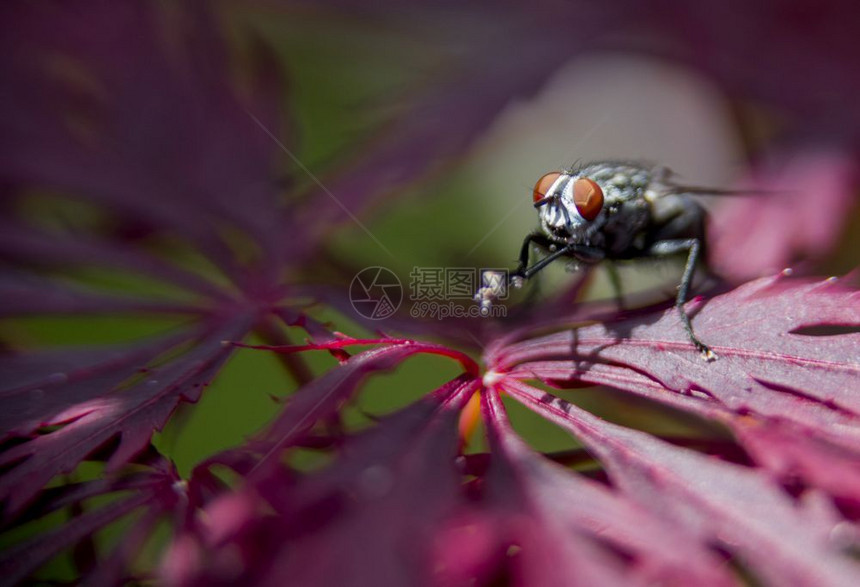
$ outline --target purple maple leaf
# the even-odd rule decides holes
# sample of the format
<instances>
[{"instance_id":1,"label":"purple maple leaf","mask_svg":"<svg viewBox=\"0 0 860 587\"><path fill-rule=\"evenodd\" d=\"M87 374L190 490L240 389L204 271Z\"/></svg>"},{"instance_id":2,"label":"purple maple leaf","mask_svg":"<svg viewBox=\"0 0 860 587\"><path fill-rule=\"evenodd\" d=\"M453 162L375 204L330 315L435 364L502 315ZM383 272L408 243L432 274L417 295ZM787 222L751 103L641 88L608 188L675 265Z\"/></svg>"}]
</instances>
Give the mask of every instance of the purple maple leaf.
<instances>
[{"instance_id":1,"label":"purple maple leaf","mask_svg":"<svg viewBox=\"0 0 860 587\"><path fill-rule=\"evenodd\" d=\"M672 1L648 8L635 4L478 3L455 12L443 7L287 2L168 8L150 2L6 3L0 12L0 314L11 326L0 337L0 585L40 578L39 568L67 552L80 581L98 585L157 579L172 584L414 585L739 584L856 585L860 579L856 553L860 512L860 298L855 275L826 279L811 277L836 247L856 198L860 111L854 102L860 56L849 21L854 5L836 0L776 10L730 4L709 8ZM757 158L746 185L769 194L730 201L714 215L711 265L732 282L686 304L697 334L720 358L703 362L669 302L651 303L580 302L587 280L519 306L509 319L414 320L403 311L383 322L364 321L385 334L355 339L312 317L314 303L360 322L343 299L357 266L333 255L328 240L346 219L364 228L372 205L459 160L511 101L533 94L560 65L592 49L622 49L671 59L713 79L744 118L746 101L763 105L782 115L778 133L750 149ZM299 161L304 129L280 46L238 14L276 21L315 14L398 30L438 48L446 73L397 98L396 116L317 175ZM267 427L182 474L151 441L183 404L195 404L235 353L273 353L284 367L283 388L297 387L273 412ZM173 324L169 329L113 343L44 344L17 327L15 319L69 316L152 318ZM417 355L459 369L441 386L412 380L421 399L356 427L348 422L365 386ZM583 386L692 421L688 434L666 433L658 422L598 416L579 401ZM541 453L514 414L523 409L570 436L574 450ZM170 528L153 561L140 560L162 525ZM104 549L97 538L119 521L125 530ZM322 370L306 357L326 353L338 363ZM314 467L300 466L292 457L310 452L319 459Z\"/></svg>"}]
</instances>

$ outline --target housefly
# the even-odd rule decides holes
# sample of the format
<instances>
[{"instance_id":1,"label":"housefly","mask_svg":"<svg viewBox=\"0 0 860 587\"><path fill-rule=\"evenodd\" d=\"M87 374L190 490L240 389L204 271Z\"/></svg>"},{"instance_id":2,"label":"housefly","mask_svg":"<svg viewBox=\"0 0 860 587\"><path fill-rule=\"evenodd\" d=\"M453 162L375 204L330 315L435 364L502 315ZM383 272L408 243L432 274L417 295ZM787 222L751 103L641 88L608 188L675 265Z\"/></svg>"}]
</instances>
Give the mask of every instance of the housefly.
<instances>
[{"instance_id":1,"label":"housefly","mask_svg":"<svg viewBox=\"0 0 860 587\"><path fill-rule=\"evenodd\" d=\"M675 304L688 338L706 360L715 360L717 355L696 337L689 317L683 309L698 263L704 258L706 210L691 195L696 194L727 194L733 191L683 186L675 183L668 169L634 162L604 161L545 174L536 183L533 190L533 200L539 216L539 229L526 236L521 248L518 267L510 273L508 280L493 279L479 289L475 297L486 308L510 285L517 287L556 260L562 258L575 264L591 265L606 260L611 261L686 255L686 262L675 300ZM536 248L545 255L529 266L531 248Z\"/></svg>"}]
</instances>

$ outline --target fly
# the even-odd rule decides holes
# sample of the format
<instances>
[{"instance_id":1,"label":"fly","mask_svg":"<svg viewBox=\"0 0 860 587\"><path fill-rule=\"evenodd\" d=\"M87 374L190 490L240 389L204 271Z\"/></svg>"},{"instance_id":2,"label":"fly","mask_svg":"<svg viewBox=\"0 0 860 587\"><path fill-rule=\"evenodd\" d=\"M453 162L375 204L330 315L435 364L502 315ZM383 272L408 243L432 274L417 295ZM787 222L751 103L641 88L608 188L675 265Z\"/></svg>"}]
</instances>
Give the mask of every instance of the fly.
<instances>
[{"instance_id":1,"label":"fly","mask_svg":"<svg viewBox=\"0 0 860 587\"><path fill-rule=\"evenodd\" d=\"M591 266L604 260L611 261L686 255L686 262L675 300L675 305L689 340L709 362L718 356L696 337L689 317L683 309L698 263L704 259L706 210L691 195L696 194L724 194L736 192L684 186L674 183L669 169L632 162L604 161L545 174L537 182L533 190L533 200L539 216L540 227L525 238L520 251L518 268L512 271L507 284L498 279L479 289L475 297L486 309L508 284L517 287L559 258ZM535 246L546 255L529 265L530 250Z\"/></svg>"}]
</instances>

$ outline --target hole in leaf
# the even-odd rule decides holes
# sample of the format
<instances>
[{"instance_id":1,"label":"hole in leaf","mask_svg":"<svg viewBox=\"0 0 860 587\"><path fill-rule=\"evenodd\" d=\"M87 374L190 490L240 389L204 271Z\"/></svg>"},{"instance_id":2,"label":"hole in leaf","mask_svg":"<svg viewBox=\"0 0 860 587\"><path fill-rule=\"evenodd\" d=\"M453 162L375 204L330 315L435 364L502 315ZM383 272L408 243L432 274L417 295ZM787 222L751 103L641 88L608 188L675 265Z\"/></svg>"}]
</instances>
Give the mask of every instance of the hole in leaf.
<instances>
[{"instance_id":1,"label":"hole in leaf","mask_svg":"<svg viewBox=\"0 0 860 587\"><path fill-rule=\"evenodd\" d=\"M791 331L789 333L803 336L822 337L839 336L851 334L856 334L860 333L860 325L842 325L835 324L831 325L821 325L801 327Z\"/></svg>"},{"instance_id":2,"label":"hole in leaf","mask_svg":"<svg viewBox=\"0 0 860 587\"><path fill-rule=\"evenodd\" d=\"M756 381L769 389L794 396L806 402L814 403L825 407L836 412L841 413L853 418L854 416L853 412L845 409L839 405L833 400L828 398L819 398L797 389L784 385L779 384L756 378Z\"/></svg>"}]
</instances>

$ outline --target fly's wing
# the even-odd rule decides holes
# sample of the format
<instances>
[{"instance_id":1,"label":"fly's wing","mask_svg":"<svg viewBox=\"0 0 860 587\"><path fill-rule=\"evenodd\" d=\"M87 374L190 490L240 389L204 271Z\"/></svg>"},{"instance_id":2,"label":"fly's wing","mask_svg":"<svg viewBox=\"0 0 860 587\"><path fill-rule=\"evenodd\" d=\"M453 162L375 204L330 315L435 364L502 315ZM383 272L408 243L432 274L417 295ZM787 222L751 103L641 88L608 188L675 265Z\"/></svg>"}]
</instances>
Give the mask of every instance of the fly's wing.
<instances>
[{"instance_id":1,"label":"fly's wing","mask_svg":"<svg viewBox=\"0 0 860 587\"><path fill-rule=\"evenodd\" d=\"M678 194L684 194L710 196L743 196L770 195L786 192L779 190L741 189L726 189L698 186L672 185L669 193Z\"/></svg>"},{"instance_id":2,"label":"fly's wing","mask_svg":"<svg viewBox=\"0 0 860 587\"><path fill-rule=\"evenodd\" d=\"M653 181L661 195L686 195L719 196L752 196L771 195L784 192L777 190L745 189L731 189L703 186L685 185L677 181L677 174L667 167L661 167L652 168L652 173Z\"/></svg>"}]
</instances>

